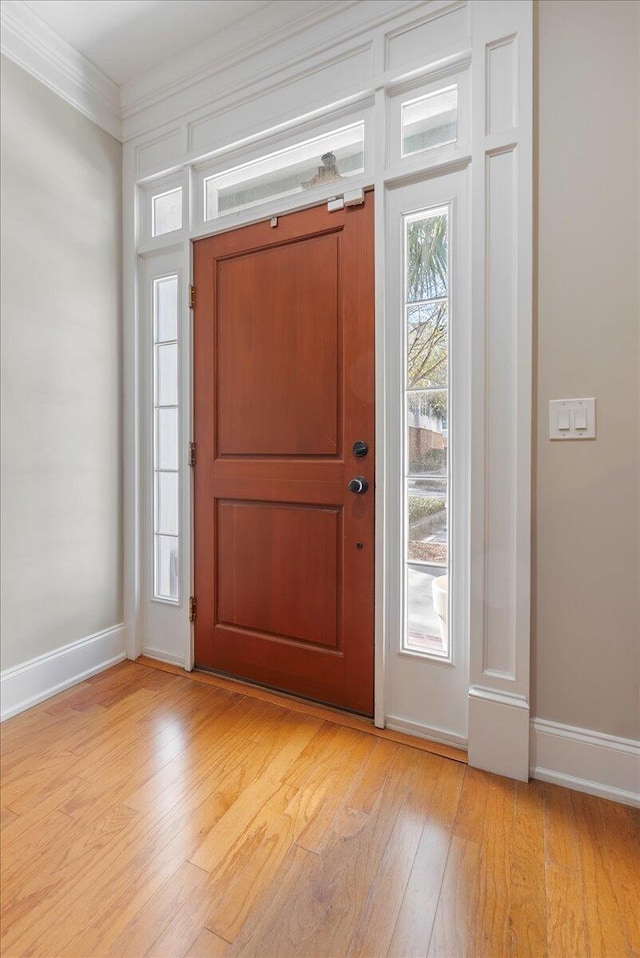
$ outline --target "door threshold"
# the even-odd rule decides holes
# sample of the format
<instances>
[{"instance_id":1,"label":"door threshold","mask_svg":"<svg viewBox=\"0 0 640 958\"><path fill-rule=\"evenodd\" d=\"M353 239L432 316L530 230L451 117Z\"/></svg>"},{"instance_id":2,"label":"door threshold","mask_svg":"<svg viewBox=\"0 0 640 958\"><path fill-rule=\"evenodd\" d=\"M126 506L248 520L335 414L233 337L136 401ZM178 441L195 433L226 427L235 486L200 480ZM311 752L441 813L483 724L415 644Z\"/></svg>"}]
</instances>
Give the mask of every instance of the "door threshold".
<instances>
[{"instance_id":1,"label":"door threshold","mask_svg":"<svg viewBox=\"0 0 640 958\"><path fill-rule=\"evenodd\" d=\"M241 694L273 705L366 733L387 740L456 761L467 765L467 755L465 751L451 746L388 729L380 729L375 726L372 719L350 713L331 706L314 703L285 692L275 692L243 680L227 677L213 672L196 670L189 672L178 666L160 661L143 655L136 659L137 664L167 672L198 682Z\"/></svg>"}]
</instances>

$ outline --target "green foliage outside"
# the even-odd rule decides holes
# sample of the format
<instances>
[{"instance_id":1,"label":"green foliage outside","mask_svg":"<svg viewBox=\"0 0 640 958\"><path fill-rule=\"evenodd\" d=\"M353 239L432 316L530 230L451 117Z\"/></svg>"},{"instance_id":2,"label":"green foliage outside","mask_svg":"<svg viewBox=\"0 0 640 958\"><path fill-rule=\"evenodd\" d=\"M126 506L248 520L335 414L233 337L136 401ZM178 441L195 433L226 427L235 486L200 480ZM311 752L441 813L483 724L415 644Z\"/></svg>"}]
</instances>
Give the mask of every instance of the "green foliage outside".
<instances>
[{"instance_id":1,"label":"green foliage outside","mask_svg":"<svg viewBox=\"0 0 640 958\"><path fill-rule=\"evenodd\" d=\"M410 388L446 387L448 374L448 316L446 299L448 295L448 219L444 214L429 217L409 223L407 229L407 303L423 304L410 307L408 335L408 384ZM446 511L446 501L441 498L410 494L408 498L409 522L414 523ZM414 459L411 471L437 474L446 472L446 449L429 449ZM441 420L447 420L447 392L443 391L428 393L426 411L428 415ZM424 403L425 394L410 397L409 403Z\"/></svg>"},{"instance_id":2,"label":"green foliage outside","mask_svg":"<svg viewBox=\"0 0 640 958\"><path fill-rule=\"evenodd\" d=\"M415 474L423 473L436 474L446 474L446 463L447 449L430 449L420 455L412 457L411 466L411 472Z\"/></svg>"},{"instance_id":3,"label":"green foliage outside","mask_svg":"<svg viewBox=\"0 0 640 958\"><path fill-rule=\"evenodd\" d=\"M445 509L445 501L441 499L428 498L420 496L410 496L408 500L408 512L410 522L415 522L433 515L437 514Z\"/></svg>"},{"instance_id":4,"label":"green foliage outside","mask_svg":"<svg viewBox=\"0 0 640 958\"><path fill-rule=\"evenodd\" d=\"M447 384L448 315L446 302L431 302L438 299L447 297L448 254L447 217L443 214L408 223L407 231L407 298L409 303L428 303L420 307L416 307L410 312L408 342L408 385L412 388L426 388Z\"/></svg>"}]
</instances>

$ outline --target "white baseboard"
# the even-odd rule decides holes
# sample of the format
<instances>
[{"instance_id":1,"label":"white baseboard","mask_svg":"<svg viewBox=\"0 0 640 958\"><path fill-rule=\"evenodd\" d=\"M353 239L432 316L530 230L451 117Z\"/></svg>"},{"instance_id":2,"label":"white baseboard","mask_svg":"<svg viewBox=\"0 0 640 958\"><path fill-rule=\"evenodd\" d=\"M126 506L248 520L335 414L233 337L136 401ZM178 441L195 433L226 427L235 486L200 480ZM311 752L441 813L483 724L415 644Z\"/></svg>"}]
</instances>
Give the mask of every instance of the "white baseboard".
<instances>
[{"instance_id":1,"label":"white baseboard","mask_svg":"<svg viewBox=\"0 0 640 958\"><path fill-rule=\"evenodd\" d=\"M123 624L119 624L3 671L0 675L0 697L1 705L0 720L3 721L84 680L126 659L125 644L125 628Z\"/></svg>"},{"instance_id":2,"label":"white baseboard","mask_svg":"<svg viewBox=\"0 0 640 958\"><path fill-rule=\"evenodd\" d=\"M468 760L470 766L521 781L529 781L529 705L527 699L522 696L472 685L469 691L469 739Z\"/></svg>"},{"instance_id":3,"label":"white baseboard","mask_svg":"<svg viewBox=\"0 0 640 958\"><path fill-rule=\"evenodd\" d=\"M185 661L183 656L178 656L153 647L143 646L141 654L153 659L169 664L185 669Z\"/></svg>"},{"instance_id":4,"label":"white baseboard","mask_svg":"<svg viewBox=\"0 0 640 958\"><path fill-rule=\"evenodd\" d=\"M384 727L390 730L400 732L420 738L442 744L450 745L461 749L466 750L467 746L467 740L459 735L437 728L415 723L398 717L389 715L385 719Z\"/></svg>"},{"instance_id":5,"label":"white baseboard","mask_svg":"<svg viewBox=\"0 0 640 958\"><path fill-rule=\"evenodd\" d=\"M530 775L535 778L622 803L640 807L640 742L535 718L531 723L530 736Z\"/></svg>"}]
</instances>

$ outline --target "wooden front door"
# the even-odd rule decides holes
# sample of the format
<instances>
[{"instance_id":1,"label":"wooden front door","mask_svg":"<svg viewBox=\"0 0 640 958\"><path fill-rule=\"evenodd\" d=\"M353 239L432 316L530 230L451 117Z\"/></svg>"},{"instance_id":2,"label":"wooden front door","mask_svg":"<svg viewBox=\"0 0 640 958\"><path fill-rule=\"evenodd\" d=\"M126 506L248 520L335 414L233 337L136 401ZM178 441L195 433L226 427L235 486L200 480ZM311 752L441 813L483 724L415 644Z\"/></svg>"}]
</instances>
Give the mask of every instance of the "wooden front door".
<instances>
[{"instance_id":1,"label":"wooden front door","mask_svg":"<svg viewBox=\"0 0 640 958\"><path fill-rule=\"evenodd\" d=\"M374 394L373 193L362 206L329 213L326 206L279 217L275 228L265 221L194 243L195 309L194 313L195 481L195 664L369 715L373 712L374 537ZM366 443L366 455L354 455L356 442Z\"/></svg>"}]
</instances>

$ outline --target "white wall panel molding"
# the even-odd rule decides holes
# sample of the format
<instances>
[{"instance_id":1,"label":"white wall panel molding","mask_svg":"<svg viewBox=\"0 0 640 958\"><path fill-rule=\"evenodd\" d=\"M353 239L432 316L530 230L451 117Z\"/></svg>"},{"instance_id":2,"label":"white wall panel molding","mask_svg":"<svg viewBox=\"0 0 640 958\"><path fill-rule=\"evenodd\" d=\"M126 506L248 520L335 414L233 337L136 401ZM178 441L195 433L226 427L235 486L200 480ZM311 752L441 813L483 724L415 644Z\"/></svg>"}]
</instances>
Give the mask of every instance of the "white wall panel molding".
<instances>
[{"instance_id":1,"label":"white wall panel molding","mask_svg":"<svg viewBox=\"0 0 640 958\"><path fill-rule=\"evenodd\" d=\"M426 170L410 159L394 167L387 169L384 175L384 181L386 186L391 188L402 183L407 184L440 177L447 174L464 170L470 165L471 159L470 154L461 153L456 150L451 150L450 158L443 158L441 162L436 163Z\"/></svg>"},{"instance_id":2,"label":"white wall panel molding","mask_svg":"<svg viewBox=\"0 0 640 958\"><path fill-rule=\"evenodd\" d=\"M0 675L1 720L7 719L112 666L125 659L125 627L121 624L82 639L4 671Z\"/></svg>"},{"instance_id":3,"label":"white wall panel molding","mask_svg":"<svg viewBox=\"0 0 640 958\"><path fill-rule=\"evenodd\" d=\"M127 118L145 110L170 97L201 84L215 76L224 76L233 68L251 61L288 40L293 40L306 31L313 29L348 8L357 5L353 2L341 3L337 0L332 0L319 9L315 8L292 21L288 20L282 26L276 26L264 33L264 26L274 19L272 10L259 11L253 15L250 22L243 22L243 30L250 30L249 36L239 47L236 39L232 39L223 47L224 39L217 35L210 36L184 54L176 56L172 60L129 81L122 88L123 117ZM238 36L234 26L232 30Z\"/></svg>"},{"instance_id":4,"label":"white wall panel molding","mask_svg":"<svg viewBox=\"0 0 640 958\"><path fill-rule=\"evenodd\" d=\"M243 89L241 97L236 89L229 96L215 99L215 109L189 121L189 153L197 156L243 139L256 130L256 122L261 123L264 131L286 124L292 118L319 111L327 105L348 102L369 89L373 67L372 42L368 39L361 43L333 47L328 58L326 53L306 57L284 71L280 68Z\"/></svg>"},{"instance_id":5,"label":"white wall panel molding","mask_svg":"<svg viewBox=\"0 0 640 958\"><path fill-rule=\"evenodd\" d=\"M384 71L397 71L416 61L429 61L437 51L459 41L460 37L470 38L470 25L469 6L467 0L454 0L448 4L432 5L422 17L401 23L385 34L384 59Z\"/></svg>"},{"instance_id":6,"label":"white wall panel molding","mask_svg":"<svg viewBox=\"0 0 640 958\"><path fill-rule=\"evenodd\" d=\"M167 129L161 131L152 137L136 145L135 152L135 168L137 174L145 174L154 169L161 169L165 172L171 157L182 157L186 151L187 137L187 131L186 124L172 125Z\"/></svg>"},{"instance_id":7,"label":"white wall panel molding","mask_svg":"<svg viewBox=\"0 0 640 958\"><path fill-rule=\"evenodd\" d=\"M397 71L390 71L381 78L386 91L389 95L393 95L411 90L421 83L434 82L457 72L461 72L467 69L471 63L470 39L465 37L451 46L438 51L438 59L432 60L418 68L413 69L398 76Z\"/></svg>"},{"instance_id":8,"label":"white wall panel molding","mask_svg":"<svg viewBox=\"0 0 640 958\"><path fill-rule=\"evenodd\" d=\"M528 754L529 711L528 697L500 692L487 688L472 686L469 691L469 732L468 755L470 765L501 775L528 782L529 773Z\"/></svg>"},{"instance_id":9,"label":"white wall panel molding","mask_svg":"<svg viewBox=\"0 0 640 958\"><path fill-rule=\"evenodd\" d=\"M353 104L382 87L388 88L468 67L470 60L469 16L467 0L451 2L415 3L364 3L356 5L359 20L350 6L330 20L331 33L325 36L316 30L297 37L294 44L285 45L259 69L253 59L248 70L245 60L194 87L168 96L132 117L124 119L125 139L136 143L138 174L151 175L177 164L212 155L332 111ZM424 42L407 50L407 58L392 69L385 69L384 43L396 34L411 36L413 28L447 23L450 16L458 19L444 31L434 34L425 55ZM187 146L180 142L186 125ZM350 11L350 24L342 22Z\"/></svg>"},{"instance_id":10,"label":"white wall panel molding","mask_svg":"<svg viewBox=\"0 0 640 958\"><path fill-rule=\"evenodd\" d=\"M3 0L0 12L2 53L19 65L117 139L122 139L122 124L120 114L120 95L118 86L54 31L21 0Z\"/></svg>"},{"instance_id":11,"label":"white wall panel molding","mask_svg":"<svg viewBox=\"0 0 640 958\"><path fill-rule=\"evenodd\" d=\"M485 95L485 131L487 135L513 129L518 125L518 86L517 67L518 63L517 36L511 35L486 45L486 61L485 72L486 76Z\"/></svg>"},{"instance_id":12,"label":"white wall panel molding","mask_svg":"<svg viewBox=\"0 0 640 958\"><path fill-rule=\"evenodd\" d=\"M530 598L531 406L532 323L531 310L532 254L532 5L527 3L493 3L480 0L472 5L473 97L476 107L472 119L473 233L473 387L474 400L473 451L471 683L469 698L469 764L523 780L528 777L529 721Z\"/></svg>"},{"instance_id":13,"label":"white wall panel molding","mask_svg":"<svg viewBox=\"0 0 640 958\"><path fill-rule=\"evenodd\" d=\"M517 352L517 220L515 212L517 161L515 148L508 148L485 154L485 234L486 238L485 303L485 454L486 485L485 502L483 672L515 682L515 645L516 531L514 491L516 450L517 366L508 361Z\"/></svg>"},{"instance_id":14,"label":"white wall panel molding","mask_svg":"<svg viewBox=\"0 0 640 958\"><path fill-rule=\"evenodd\" d=\"M171 117L185 116L210 104L231 98L230 107L235 106L234 93L242 99L249 88L268 83L270 76L295 68L296 63L303 69L311 60L331 59L338 47L357 46L363 36L391 21L395 23L398 16L425 7L425 3L394 0L378 0L372 3L366 1L353 3L330 3L323 10L314 12L275 33L224 56L214 50L216 46L215 38L206 41L183 57L122 87L121 92L125 139L131 139L163 124ZM451 3L433 2L433 8L450 8ZM202 65L194 71L194 62Z\"/></svg>"},{"instance_id":15,"label":"white wall panel molding","mask_svg":"<svg viewBox=\"0 0 640 958\"><path fill-rule=\"evenodd\" d=\"M534 778L623 803L640 807L640 742L535 718L531 723L531 751L530 774Z\"/></svg>"}]
</instances>

